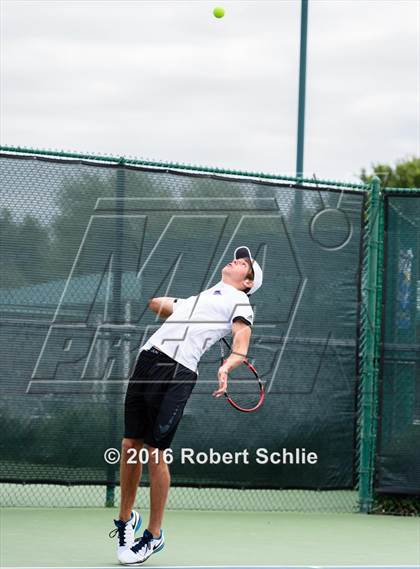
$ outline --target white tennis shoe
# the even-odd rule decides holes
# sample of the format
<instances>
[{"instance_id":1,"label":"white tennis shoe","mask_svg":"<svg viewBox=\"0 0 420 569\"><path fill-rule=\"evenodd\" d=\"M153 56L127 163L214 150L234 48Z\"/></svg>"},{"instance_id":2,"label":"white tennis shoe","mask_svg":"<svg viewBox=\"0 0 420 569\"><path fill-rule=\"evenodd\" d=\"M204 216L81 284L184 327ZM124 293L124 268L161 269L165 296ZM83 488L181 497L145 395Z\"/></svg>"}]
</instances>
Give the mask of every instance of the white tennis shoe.
<instances>
[{"instance_id":1,"label":"white tennis shoe","mask_svg":"<svg viewBox=\"0 0 420 569\"><path fill-rule=\"evenodd\" d=\"M130 519L126 522L119 520L114 520L115 529L110 532L109 535L112 538L118 534L118 542L117 551L118 559L122 552L131 547L135 544L135 532L141 527L142 519L139 513L133 510Z\"/></svg>"},{"instance_id":2,"label":"white tennis shoe","mask_svg":"<svg viewBox=\"0 0 420 569\"><path fill-rule=\"evenodd\" d=\"M150 556L162 550L164 546L164 534L162 529L158 538L154 538L151 532L146 529L142 538L136 541L135 545L130 548L126 548L118 557L121 563L125 565L138 564L145 562Z\"/></svg>"}]
</instances>

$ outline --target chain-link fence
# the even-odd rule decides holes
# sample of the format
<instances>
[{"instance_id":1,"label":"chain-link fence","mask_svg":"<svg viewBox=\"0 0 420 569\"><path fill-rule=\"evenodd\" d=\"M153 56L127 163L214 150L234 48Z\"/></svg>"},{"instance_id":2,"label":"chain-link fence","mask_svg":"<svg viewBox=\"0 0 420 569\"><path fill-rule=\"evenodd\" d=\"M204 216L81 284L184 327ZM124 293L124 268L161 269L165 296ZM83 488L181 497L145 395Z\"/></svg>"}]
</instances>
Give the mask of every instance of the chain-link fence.
<instances>
[{"instance_id":1,"label":"chain-link fence","mask_svg":"<svg viewBox=\"0 0 420 569\"><path fill-rule=\"evenodd\" d=\"M264 270L264 286L252 299L255 317L249 356L257 366L266 388L266 402L258 412L245 417L212 398L219 354L212 347L201 360L199 378L173 445L171 508L187 508L305 511L350 511L371 509L376 435L378 329L368 318L378 300L380 259L373 254L381 194L375 195L368 186L201 168L179 165L4 149L0 155L1 195L1 388L3 393L0 415L2 433L0 474L2 501L5 505L111 505L118 500L118 464L106 464L103 453L110 448L119 449L122 432L122 404L126 386L140 347L160 324L146 307L151 296L189 297L221 280L220 271L238 245L247 244ZM216 464L183 461L182 451L189 447L196 453L249 451L248 463ZM317 457L314 465L305 460L311 451ZM148 493L143 487L138 496L143 504Z\"/></svg>"}]
</instances>

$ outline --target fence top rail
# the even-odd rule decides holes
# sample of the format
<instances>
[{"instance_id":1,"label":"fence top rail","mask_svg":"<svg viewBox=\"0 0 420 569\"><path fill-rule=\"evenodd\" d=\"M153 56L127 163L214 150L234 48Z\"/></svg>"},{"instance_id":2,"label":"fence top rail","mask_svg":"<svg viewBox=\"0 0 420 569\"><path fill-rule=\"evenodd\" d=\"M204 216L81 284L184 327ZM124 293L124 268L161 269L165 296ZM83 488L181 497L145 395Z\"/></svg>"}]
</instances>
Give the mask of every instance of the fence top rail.
<instances>
[{"instance_id":1,"label":"fence top rail","mask_svg":"<svg viewBox=\"0 0 420 569\"><path fill-rule=\"evenodd\" d=\"M402 193L409 194L420 194L420 188L413 187L403 188L398 188L386 187L382 189L385 194L394 194L392 193L398 194Z\"/></svg>"},{"instance_id":2,"label":"fence top rail","mask_svg":"<svg viewBox=\"0 0 420 569\"><path fill-rule=\"evenodd\" d=\"M326 189L329 187L350 189L364 192L369 189L371 185L331 180L323 180L315 178L299 178L277 174L247 171L188 164L176 162L164 162L146 159L140 159L129 156L122 156L118 157L108 155L72 152L53 150L35 149L24 147L0 146L0 157L36 157L60 160L67 159L74 161L100 163L104 165L138 167L143 169L152 168L160 169L168 172L172 171L201 174L230 176L270 181L288 182L297 187L302 184L310 185L316 188L322 187Z\"/></svg>"}]
</instances>

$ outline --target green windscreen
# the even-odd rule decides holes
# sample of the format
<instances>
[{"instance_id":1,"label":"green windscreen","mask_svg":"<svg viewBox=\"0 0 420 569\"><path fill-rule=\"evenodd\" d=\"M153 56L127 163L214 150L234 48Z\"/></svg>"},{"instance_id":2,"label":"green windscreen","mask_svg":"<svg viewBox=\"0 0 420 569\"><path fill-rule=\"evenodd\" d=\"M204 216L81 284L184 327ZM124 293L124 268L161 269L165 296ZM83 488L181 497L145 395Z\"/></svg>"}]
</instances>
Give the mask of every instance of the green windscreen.
<instances>
[{"instance_id":1,"label":"green windscreen","mask_svg":"<svg viewBox=\"0 0 420 569\"><path fill-rule=\"evenodd\" d=\"M321 184L304 185L283 181L111 164L4 154L0 156L1 192L1 339L1 453L0 482L50 483L70 485L118 485L118 466L108 466L103 457L106 448L119 448L123 431L123 403L126 386L140 347L160 324L146 306L149 298L159 296L189 297L221 280L221 270L239 245L247 245L264 270L264 286L250 299L256 313L249 354L265 383L266 400L260 411L244 415L210 396L216 385L219 351L214 345L200 362L198 383L188 404L173 445L172 484L176 486L264 489L305 489L338 490L355 488L357 349L357 316L363 192ZM200 452L249 451L249 464L181 464L182 448ZM258 448L262 454L289 452L282 464L256 463ZM316 453L316 464L304 463L302 456Z\"/></svg>"},{"instance_id":2,"label":"green windscreen","mask_svg":"<svg viewBox=\"0 0 420 569\"><path fill-rule=\"evenodd\" d=\"M385 201L386 240L385 290L383 365L380 389L380 437L378 450L376 490L380 492L393 493L420 494L420 194L389 195Z\"/></svg>"}]
</instances>

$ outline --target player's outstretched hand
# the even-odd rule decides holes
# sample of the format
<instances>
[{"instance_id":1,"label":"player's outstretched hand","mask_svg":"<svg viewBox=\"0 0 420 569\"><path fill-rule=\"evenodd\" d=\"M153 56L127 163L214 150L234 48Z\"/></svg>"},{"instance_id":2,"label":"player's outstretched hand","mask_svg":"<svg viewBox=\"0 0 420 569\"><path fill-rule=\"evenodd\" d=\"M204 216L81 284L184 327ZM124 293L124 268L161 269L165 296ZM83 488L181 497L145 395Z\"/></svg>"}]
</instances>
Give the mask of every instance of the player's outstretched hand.
<instances>
[{"instance_id":1,"label":"player's outstretched hand","mask_svg":"<svg viewBox=\"0 0 420 569\"><path fill-rule=\"evenodd\" d=\"M226 369L223 365L219 368L218 373L218 380L219 384L218 389L217 389L213 392L213 396L218 397L219 397L225 393L227 389L228 378L228 374Z\"/></svg>"}]
</instances>

